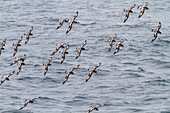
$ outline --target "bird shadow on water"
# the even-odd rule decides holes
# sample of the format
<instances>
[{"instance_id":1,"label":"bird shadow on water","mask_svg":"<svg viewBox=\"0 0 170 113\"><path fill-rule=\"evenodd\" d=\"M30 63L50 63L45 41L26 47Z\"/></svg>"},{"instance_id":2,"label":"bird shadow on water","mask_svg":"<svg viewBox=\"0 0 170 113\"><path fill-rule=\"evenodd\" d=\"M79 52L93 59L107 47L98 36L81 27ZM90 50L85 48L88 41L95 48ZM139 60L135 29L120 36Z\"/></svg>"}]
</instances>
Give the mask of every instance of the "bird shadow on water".
<instances>
[{"instance_id":1,"label":"bird shadow on water","mask_svg":"<svg viewBox=\"0 0 170 113\"><path fill-rule=\"evenodd\" d=\"M30 110L21 110L23 111L17 110L6 110L8 111L3 111L0 113L33 113L35 112L31 112Z\"/></svg>"}]
</instances>

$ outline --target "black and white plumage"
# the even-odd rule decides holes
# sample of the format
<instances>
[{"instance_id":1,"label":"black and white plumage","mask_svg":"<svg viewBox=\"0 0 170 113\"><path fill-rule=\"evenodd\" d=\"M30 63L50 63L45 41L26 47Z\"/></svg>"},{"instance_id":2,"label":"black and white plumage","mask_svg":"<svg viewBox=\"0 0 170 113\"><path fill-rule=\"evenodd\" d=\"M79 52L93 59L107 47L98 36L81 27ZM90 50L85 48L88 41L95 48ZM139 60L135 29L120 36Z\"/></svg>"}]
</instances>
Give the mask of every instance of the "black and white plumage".
<instances>
[{"instance_id":1,"label":"black and white plumage","mask_svg":"<svg viewBox=\"0 0 170 113\"><path fill-rule=\"evenodd\" d=\"M69 26L66 32L66 35L72 28L73 23L75 23L75 20L78 16L78 12L77 10L75 17L74 15L73 19L71 19Z\"/></svg>"},{"instance_id":2,"label":"black and white plumage","mask_svg":"<svg viewBox=\"0 0 170 113\"><path fill-rule=\"evenodd\" d=\"M31 35L34 35L32 33L33 29L33 25L27 34L26 33L23 35L26 35L26 39L25 44L27 44Z\"/></svg>"},{"instance_id":3,"label":"black and white plumage","mask_svg":"<svg viewBox=\"0 0 170 113\"><path fill-rule=\"evenodd\" d=\"M88 77L87 77L85 82L87 82L91 77L94 71L94 73L97 73L96 69L102 64L100 62L99 64L94 67L95 68L89 69L90 73L88 75Z\"/></svg>"},{"instance_id":4,"label":"black and white plumage","mask_svg":"<svg viewBox=\"0 0 170 113\"><path fill-rule=\"evenodd\" d=\"M85 41L80 47L76 48L78 51L78 55L77 53L76 60L80 55L82 50L85 50L84 46L86 45L87 41L86 39Z\"/></svg>"},{"instance_id":5,"label":"black and white plumage","mask_svg":"<svg viewBox=\"0 0 170 113\"><path fill-rule=\"evenodd\" d=\"M160 31L161 25L162 27L161 22L159 22L158 26L155 30L153 29L152 28L152 32L154 32L154 37L151 42L153 42L155 39L156 41L156 39L158 35L158 34L162 34Z\"/></svg>"},{"instance_id":6,"label":"black and white plumage","mask_svg":"<svg viewBox=\"0 0 170 113\"><path fill-rule=\"evenodd\" d=\"M2 50L6 49L4 47L6 43L6 40L8 39L5 38L0 45L0 56L1 54L1 50Z\"/></svg>"},{"instance_id":7,"label":"black and white plumage","mask_svg":"<svg viewBox=\"0 0 170 113\"><path fill-rule=\"evenodd\" d=\"M18 50L18 47L21 46L20 42L22 41L23 37L21 35L21 38L17 41L16 45L14 42L12 46L14 46L14 50L13 57L15 56Z\"/></svg>"},{"instance_id":8,"label":"black and white plumage","mask_svg":"<svg viewBox=\"0 0 170 113\"><path fill-rule=\"evenodd\" d=\"M113 53L115 54L121 49L119 48L124 46L123 45L122 43L125 41L123 40L122 39L119 43L115 44L116 48L116 51Z\"/></svg>"},{"instance_id":9,"label":"black and white plumage","mask_svg":"<svg viewBox=\"0 0 170 113\"><path fill-rule=\"evenodd\" d=\"M64 44L65 45L68 43L63 43L59 45L56 44L57 47L56 48L51 55L53 55L58 52L60 48L64 48Z\"/></svg>"},{"instance_id":10,"label":"black and white plumage","mask_svg":"<svg viewBox=\"0 0 170 113\"><path fill-rule=\"evenodd\" d=\"M70 53L67 52L67 51L69 48L69 44L67 44L67 47L61 52L62 56L61 65L63 63L65 59L65 55Z\"/></svg>"},{"instance_id":11,"label":"black and white plumage","mask_svg":"<svg viewBox=\"0 0 170 113\"><path fill-rule=\"evenodd\" d=\"M91 109L89 109L87 113L89 113L93 111L94 110L99 111L99 109L97 108L101 107L106 106L106 104L102 104L102 105L95 106L91 106L90 105Z\"/></svg>"},{"instance_id":12,"label":"black and white plumage","mask_svg":"<svg viewBox=\"0 0 170 113\"><path fill-rule=\"evenodd\" d=\"M126 11L126 13L124 20L124 24L126 22L129 17L130 13L133 13L132 9L137 5L135 4L128 9L129 10L124 10L125 13Z\"/></svg>"},{"instance_id":13,"label":"black and white plumage","mask_svg":"<svg viewBox=\"0 0 170 113\"><path fill-rule=\"evenodd\" d=\"M53 58L51 56L50 58L46 64L43 64L44 67L45 65L45 69L44 76L45 76L48 70L48 66L51 66L51 64L50 64Z\"/></svg>"},{"instance_id":14,"label":"black and white plumage","mask_svg":"<svg viewBox=\"0 0 170 113\"><path fill-rule=\"evenodd\" d=\"M139 18L144 14L145 10L150 9L146 6L148 6L148 2L147 2L142 6L138 6L137 9L140 9L140 13L138 17Z\"/></svg>"},{"instance_id":15,"label":"black and white plumage","mask_svg":"<svg viewBox=\"0 0 170 113\"><path fill-rule=\"evenodd\" d=\"M69 22L69 19L66 18L62 20L59 20L59 24L57 28L56 29L56 30L60 28L64 23L65 22Z\"/></svg>"},{"instance_id":16,"label":"black and white plumage","mask_svg":"<svg viewBox=\"0 0 170 113\"><path fill-rule=\"evenodd\" d=\"M14 62L9 65L11 66L15 64L19 61L23 61L22 62L26 59L26 54L24 54L24 56L15 60Z\"/></svg>"},{"instance_id":17,"label":"black and white plumage","mask_svg":"<svg viewBox=\"0 0 170 113\"><path fill-rule=\"evenodd\" d=\"M26 107L29 103L33 103L34 100L41 98L42 97L36 97L34 98L33 98L29 100L26 99L25 102L24 106L19 109L20 110L21 110Z\"/></svg>"},{"instance_id":18,"label":"black and white plumage","mask_svg":"<svg viewBox=\"0 0 170 113\"><path fill-rule=\"evenodd\" d=\"M23 65L25 65L24 61L20 61L22 62L18 63L18 69L17 76L19 74Z\"/></svg>"},{"instance_id":19,"label":"black and white plumage","mask_svg":"<svg viewBox=\"0 0 170 113\"><path fill-rule=\"evenodd\" d=\"M107 40L109 41L109 47L110 45L109 50L109 52L112 48L113 44L113 42L117 42L115 40L117 36L117 34L115 34L115 35L111 40Z\"/></svg>"},{"instance_id":20,"label":"black and white plumage","mask_svg":"<svg viewBox=\"0 0 170 113\"><path fill-rule=\"evenodd\" d=\"M62 84L64 84L68 79L70 74L75 74L72 72L80 66L81 65L78 65L74 67L69 71L66 71L67 75L66 74L65 79Z\"/></svg>"},{"instance_id":21,"label":"black and white plumage","mask_svg":"<svg viewBox=\"0 0 170 113\"><path fill-rule=\"evenodd\" d=\"M14 70L13 72L9 74L9 75L5 77L3 76L1 81L0 84L1 86L7 79L9 82L9 77L13 75L15 72Z\"/></svg>"}]
</instances>

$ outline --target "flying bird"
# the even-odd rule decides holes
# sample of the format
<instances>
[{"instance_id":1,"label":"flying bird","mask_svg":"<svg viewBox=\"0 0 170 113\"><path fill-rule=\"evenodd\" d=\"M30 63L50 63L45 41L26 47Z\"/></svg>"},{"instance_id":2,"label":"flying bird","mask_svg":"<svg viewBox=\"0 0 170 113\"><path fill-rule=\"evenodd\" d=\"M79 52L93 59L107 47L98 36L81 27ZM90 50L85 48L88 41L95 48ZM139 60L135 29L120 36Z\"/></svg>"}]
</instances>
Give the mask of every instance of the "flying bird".
<instances>
[{"instance_id":1,"label":"flying bird","mask_svg":"<svg viewBox=\"0 0 170 113\"><path fill-rule=\"evenodd\" d=\"M122 43L125 41L123 40L122 39L119 43L115 44L116 48L116 51L113 53L115 54L121 49L119 48L124 46L123 45Z\"/></svg>"},{"instance_id":2,"label":"flying bird","mask_svg":"<svg viewBox=\"0 0 170 113\"><path fill-rule=\"evenodd\" d=\"M21 35L21 38L17 41L16 45L14 42L12 46L14 46L14 50L13 57L14 57L18 50L18 47L21 46L20 42L22 41L23 37Z\"/></svg>"},{"instance_id":3,"label":"flying bird","mask_svg":"<svg viewBox=\"0 0 170 113\"><path fill-rule=\"evenodd\" d=\"M33 29L33 25L27 34L26 33L23 35L26 35L26 39L25 44L27 44L31 35L34 35L32 33Z\"/></svg>"},{"instance_id":4,"label":"flying bird","mask_svg":"<svg viewBox=\"0 0 170 113\"><path fill-rule=\"evenodd\" d=\"M59 25L56 29L56 30L60 28L63 24L64 22L68 22L70 21L66 18L62 20L59 20Z\"/></svg>"},{"instance_id":5,"label":"flying bird","mask_svg":"<svg viewBox=\"0 0 170 113\"><path fill-rule=\"evenodd\" d=\"M25 65L24 61L21 61L21 63L18 63L18 69L17 76L20 72L23 64L24 65Z\"/></svg>"},{"instance_id":6,"label":"flying bird","mask_svg":"<svg viewBox=\"0 0 170 113\"><path fill-rule=\"evenodd\" d=\"M155 30L153 29L152 28L152 32L154 32L154 37L151 42L153 42L155 39L156 41L156 39L158 35L158 34L162 34L160 31L161 25L162 27L161 22L159 22L158 26Z\"/></svg>"},{"instance_id":7,"label":"flying bird","mask_svg":"<svg viewBox=\"0 0 170 113\"><path fill-rule=\"evenodd\" d=\"M95 106L91 106L90 105L91 109L89 109L87 113L89 113L93 111L94 110L99 111L99 109L97 108L105 106L107 104L103 104L101 105Z\"/></svg>"},{"instance_id":8,"label":"flying bird","mask_svg":"<svg viewBox=\"0 0 170 113\"><path fill-rule=\"evenodd\" d=\"M82 50L85 50L84 46L86 45L87 41L86 39L85 42L79 47L75 49L78 49L78 53L76 57L76 60L80 55Z\"/></svg>"},{"instance_id":9,"label":"flying bird","mask_svg":"<svg viewBox=\"0 0 170 113\"><path fill-rule=\"evenodd\" d=\"M67 47L61 52L62 56L61 65L63 63L65 59L65 55L70 53L67 52L67 51L69 48L69 44L67 44Z\"/></svg>"},{"instance_id":10,"label":"flying bird","mask_svg":"<svg viewBox=\"0 0 170 113\"><path fill-rule=\"evenodd\" d=\"M8 39L5 38L0 45L0 56L1 54L1 50L2 50L6 49L4 47L6 43L6 40Z\"/></svg>"},{"instance_id":11,"label":"flying bird","mask_svg":"<svg viewBox=\"0 0 170 113\"><path fill-rule=\"evenodd\" d=\"M60 48L64 48L64 44L65 45L68 43L63 43L59 45L56 44L57 48L56 46L55 52L54 50L53 53L50 55L53 55L58 52Z\"/></svg>"},{"instance_id":12,"label":"flying bird","mask_svg":"<svg viewBox=\"0 0 170 113\"><path fill-rule=\"evenodd\" d=\"M48 66L51 66L51 64L50 64L53 58L51 56L50 58L46 64L43 64L44 67L45 65L45 69L44 76L45 76L48 70Z\"/></svg>"},{"instance_id":13,"label":"flying bird","mask_svg":"<svg viewBox=\"0 0 170 113\"><path fill-rule=\"evenodd\" d=\"M74 15L73 19L71 19L69 26L66 32L66 35L72 28L73 23L75 23L75 20L78 16L78 12L77 10L75 17Z\"/></svg>"},{"instance_id":14,"label":"flying bird","mask_svg":"<svg viewBox=\"0 0 170 113\"><path fill-rule=\"evenodd\" d=\"M26 58L26 54L24 54L24 56L15 60L14 62L9 65L11 66L15 64L19 61L24 61Z\"/></svg>"},{"instance_id":15,"label":"flying bird","mask_svg":"<svg viewBox=\"0 0 170 113\"><path fill-rule=\"evenodd\" d=\"M65 79L62 84L64 84L68 79L70 74L75 74L72 72L80 66L81 65L78 65L74 67L69 71L66 71L67 75L66 74Z\"/></svg>"},{"instance_id":16,"label":"flying bird","mask_svg":"<svg viewBox=\"0 0 170 113\"><path fill-rule=\"evenodd\" d=\"M110 42L109 45L110 46L109 51L112 49L113 43L113 42L117 42L115 40L117 36L117 34L115 34L115 35L111 40L107 40Z\"/></svg>"},{"instance_id":17,"label":"flying bird","mask_svg":"<svg viewBox=\"0 0 170 113\"><path fill-rule=\"evenodd\" d=\"M138 6L137 9L140 9L140 13L138 17L139 18L144 14L145 10L150 9L146 6L148 6L148 2L147 2L142 6Z\"/></svg>"},{"instance_id":18,"label":"flying bird","mask_svg":"<svg viewBox=\"0 0 170 113\"><path fill-rule=\"evenodd\" d=\"M87 77L85 82L87 82L91 77L94 71L94 73L97 73L96 69L102 64L100 62L99 64L94 67L95 68L89 69L90 73L89 73L88 77Z\"/></svg>"},{"instance_id":19,"label":"flying bird","mask_svg":"<svg viewBox=\"0 0 170 113\"><path fill-rule=\"evenodd\" d=\"M29 103L33 103L34 100L41 98L42 97L36 97L34 98L33 98L29 100L26 99L25 102L24 106L19 109L20 110L21 110L26 107Z\"/></svg>"},{"instance_id":20,"label":"flying bird","mask_svg":"<svg viewBox=\"0 0 170 113\"><path fill-rule=\"evenodd\" d=\"M126 11L125 19L124 20L124 24L126 22L129 17L129 14L134 12L131 10L137 5L135 4L128 9L129 10L124 10L125 13Z\"/></svg>"},{"instance_id":21,"label":"flying bird","mask_svg":"<svg viewBox=\"0 0 170 113\"><path fill-rule=\"evenodd\" d=\"M8 78L13 75L15 72L14 70L13 72L9 74L9 75L5 77L3 76L1 81L0 84L1 86L7 79L7 81L11 80Z\"/></svg>"}]
</instances>

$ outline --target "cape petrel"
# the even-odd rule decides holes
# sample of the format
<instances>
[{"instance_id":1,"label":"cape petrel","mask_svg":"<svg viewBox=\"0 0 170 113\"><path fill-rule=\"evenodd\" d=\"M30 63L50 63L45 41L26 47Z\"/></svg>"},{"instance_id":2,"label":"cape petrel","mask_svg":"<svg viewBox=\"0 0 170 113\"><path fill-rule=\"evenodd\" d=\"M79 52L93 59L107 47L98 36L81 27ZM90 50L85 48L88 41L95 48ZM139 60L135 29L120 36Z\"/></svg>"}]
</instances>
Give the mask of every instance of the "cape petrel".
<instances>
[{"instance_id":1,"label":"cape petrel","mask_svg":"<svg viewBox=\"0 0 170 113\"><path fill-rule=\"evenodd\" d=\"M156 41L156 39L158 35L158 34L162 34L160 31L161 25L162 27L161 22L159 22L158 26L155 30L153 29L152 28L152 32L154 32L154 37L151 42L153 42L155 39Z\"/></svg>"},{"instance_id":2,"label":"cape petrel","mask_svg":"<svg viewBox=\"0 0 170 113\"><path fill-rule=\"evenodd\" d=\"M26 33L23 35L26 35L26 39L25 44L27 44L31 35L34 35L32 33L33 29L33 25L27 34Z\"/></svg>"},{"instance_id":3,"label":"cape petrel","mask_svg":"<svg viewBox=\"0 0 170 113\"><path fill-rule=\"evenodd\" d=\"M91 106L90 105L91 109L89 109L87 113L89 113L93 111L94 110L99 111L99 109L97 108L105 106L107 104L103 104L101 105L95 106Z\"/></svg>"},{"instance_id":4,"label":"cape petrel","mask_svg":"<svg viewBox=\"0 0 170 113\"><path fill-rule=\"evenodd\" d=\"M74 15L73 19L71 19L69 26L66 32L66 35L72 28L73 23L75 23L75 20L78 16L78 12L77 10L75 17Z\"/></svg>"},{"instance_id":5,"label":"cape petrel","mask_svg":"<svg viewBox=\"0 0 170 113\"><path fill-rule=\"evenodd\" d=\"M124 46L123 45L122 43L125 41L122 39L119 43L115 44L116 48L116 51L113 53L115 54L121 49L119 48Z\"/></svg>"},{"instance_id":6,"label":"cape petrel","mask_svg":"<svg viewBox=\"0 0 170 113\"><path fill-rule=\"evenodd\" d=\"M100 62L99 64L94 67L95 68L89 69L90 73L89 73L88 77L87 77L85 82L87 82L91 77L94 71L94 73L97 73L96 69L102 64Z\"/></svg>"},{"instance_id":7,"label":"cape petrel","mask_svg":"<svg viewBox=\"0 0 170 113\"><path fill-rule=\"evenodd\" d=\"M110 46L109 51L112 49L113 43L113 42L117 42L115 40L117 36L117 34L115 34L115 35L111 40L107 40L110 42L109 45Z\"/></svg>"},{"instance_id":8,"label":"cape petrel","mask_svg":"<svg viewBox=\"0 0 170 113\"><path fill-rule=\"evenodd\" d=\"M1 50L2 50L6 49L4 47L6 43L6 40L8 39L5 38L0 45L0 56L1 54Z\"/></svg>"},{"instance_id":9,"label":"cape petrel","mask_svg":"<svg viewBox=\"0 0 170 113\"><path fill-rule=\"evenodd\" d=\"M55 50L56 51L52 51L54 52L50 55L53 55L58 52L58 51L60 48L64 48L64 44L65 45L68 43L63 43L59 45L57 44L55 45L57 46Z\"/></svg>"},{"instance_id":10,"label":"cape petrel","mask_svg":"<svg viewBox=\"0 0 170 113\"><path fill-rule=\"evenodd\" d=\"M46 64L43 64L44 67L45 65L45 69L44 76L45 76L48 70L48 66L51 66L51 64L50 64L53 58L51 56L50 58Z\"/></svg>"},{"instance_id":11,"label":"cape petrel","mask_svg":"<svg viewBox=\"0 0 170 113\"><path fill-rule=\"evenodd\" d=\"M57 28L55 29L58 29L62 26L64 22L68 22L70 21L66 18L62 20L59 20L59 24Z\"/></svg>"},{"instance_id":12,"label":"cape petrel","mask_svg":"<svg viewBox=\"0 0 170 113\"><path fill-rule=\"evenodd\" d=\"M18 47L21 46L20 42L22 41L23 37L21 35L21 37L16 44L14 42L12 46L14 46L14 50L13 57L15 56L18 50Z\"/></svg>"},{"instance_id":13,"label":"cape petrel","mask_svg":"<svg viewBox=\"0 0 170 113\"><path fill-rule=\"evenodd\" d=\"M128 9L129 10L124 10L125 13L126 11L125 19L124 20L124 24L126 22L129 17L129 13L133 13L132 9L137 5L135 4Z\"/></svg>"},{"instance_id":14,"label":"cape petrel","mask_svg":"<svg viewBox=\"0 0 170 113\"><path fill-rule=\"evenodd\" d=\"M67 51L69 48L69 44L67 44L67 47L61 52L62 56L61 65L63 63L65 59L65 55L70 53L67 52Z\"/></svg>"},{"instance_id":15,"label":"cape petrel","mask_svg":"<svg viewBox=\"0 0 170 113\"><path fill-rule=\"evenodd\" d=\"M7 81L11 80L8 78L13 75L15 72L14 70L13 72L9 74L9 75L5 77L3 76L1 81L0 84L1 86L7 79Z\"/></svg>"},{"instance_id":16,"label":"cape petrel","mask_svg":"<svg viewBox=\"0 0 170 113\"><path fill-rule=\"evenodd\" d=\"M84 46L86 45L87 41L86 39L85 42L79 47L75 49L78 49L78 53L76 57L76 60L80 55L82 50L85 50Z\"/></svg>"},{"instance_id":17,"label":"cape petrel","mask_svg":"<svg viewBox=\"0 0 170 113\"><path fill-rule=\"evenodd\" d=\"M41 97L36 97L34 98L33 98L29 100L26 99L25 102L24 106L19 109L20 110L21 110L26 107L29 103L33 103L33 101L40 98Z\"/></svg>"},{"instance_id":18,"label":"cape petrel","mask_svg":"<svg viewBox=\"0 0 170 113\"><path fill-rule=\"evenodd\" d=\"M15 64L19 61L24 61L26 58L26 54L24 54L24 56L15 60L14 62L9 65L11 66Z\"/></svg>"},{"instance_id":19,"label":"cape petrel","mask_svg":"<svg viewBox=\"0 0 170 113\"><path fill-rule=\"evenodd\" d=\"M66 74L65 79L62 84L64 84L68 79L70 74L75 74L72 72L80 66L81 65L78 65L74 67L69 71L66 70L67 76Z\"/></svg>"},{"instance_id":20,"label":"cape petrel","mask_svg":"<svg viewBox=\"0 0 170 113\"><path fill-rule=\"evenodd\" d=\"M143 15L146 9L150 9L146 6L148 6L148 2L147 2L142 6L138 6L137 9L140 9L140 13L138 17L139 18Z\"/></svg>"}]
</instances>

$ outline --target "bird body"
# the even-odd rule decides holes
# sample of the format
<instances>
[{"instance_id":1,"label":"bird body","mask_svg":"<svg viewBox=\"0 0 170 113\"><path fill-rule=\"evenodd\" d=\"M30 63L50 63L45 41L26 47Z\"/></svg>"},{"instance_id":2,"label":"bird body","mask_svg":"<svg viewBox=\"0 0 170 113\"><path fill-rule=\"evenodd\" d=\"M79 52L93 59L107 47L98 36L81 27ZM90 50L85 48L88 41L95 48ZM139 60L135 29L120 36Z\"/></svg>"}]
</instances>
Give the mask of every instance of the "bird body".
<instances>
[{"instance_id":1,"label":"bird body","mask_svg":"<svg viewBox=\"0 0 170 113\"><path fill-rule=\"evenodd\" d=\"M85 50L84 46L86 45L87 41L86 39L85 42L79 47L75 49L78 49L78 53L76 57L76 60L80 55L82 50Z\"/></svg>"},{"instance_id":2,"label":"bird body","mask_svg":"<svg viewBox=\"0 0 170 113\"><path fill-rule=\"evenodd\" d=\"M78 16L78 12L77 10L75 17L74 15L73 19L71 19L69 26L66 32L66 35L72 28L73 23L76 23L75 20Z\"/></svg>"},{"instance_id":3,"label":"bird body","mask_svg":"<svg viewBox=\"0 0 170 113\"><path fill-rule=\"evenodd\" d=\"M54 52L50 55L53 55L58 52L58 51L60 48L64 48L64 44L65 45L68 43L63 43L59 45L55 45L57 46L55 50L56 51L52 51Z\"/></svg>"},{"instance_id":4,"label":"bird body","mask_svg":"<svg viewBox=\"0 0 170 113\"><path fill-rule=\"evenodd\" d=\"M135 4L128 9L129 10L124 10L125 13L126 11L125 19L124 20L124 24L126 22L129 17L130 13L133 13L132 9L137 5Z\"/></svg>"},{"instance_id":5,"label":"bird body","mask_svg":"<svg viewBox=\"0 0 170 113\"><path fill-rule=\"evenodd\" d=\"M21 110L26 107L29 103L33 103L33 101L40 98L41 97L37 97L33 98L29 100L26 99L24 106L19 109L20 110Z\"/></svg>"},{"instance_id":6,"label":"bird body","mask_svg":"<svg viewBox=\"0 0 170 113\"><path fill-rule=\"evenodd\" d=\"M117 34L115 34L115 36L110 40L108 41L110 42L109 45L110 46L109 51L112 49L113 43L113 42L117 42L115 40L117 36Z\"/></svg>"},{"instance_id":7,"label":"bird body","mask_svg":"<svg viewBox=\"0 0 170 113\"><path fill-rule=\"evenodd\" d=\"M9 65L11 66L15 64L19 61L24 61L26 58L26 54L24 54L24 56L15 60L14 62Z\"/></svg>"},{"instance_id":8,"label":"bird body","mask_svg":"<svg viewBox=\"0 0 170 113\"><path fill-rule=\"evenodd\" d=\"M26 33L23 35L26 35L26 39L25 44L27 44L31 35L34 35L32 33L33 29L33 25L27 34Z\"/></svg>"},{"instance_id":9,"label":"bird body","mask_svg":"<svg viewBox=\"0 0 170 113\"><path fill-rule=\"evenodd\" d=\"M95 106L91 106L90 105L91 109L89 109L87 113L89 113L93 111L94 110L98 111L99 109L97 108L101 107L106 106L106 104L102 104L102 105Z\"/></svg>"},{"instance_id":10,"label":"bird body","mask_svg":"<svg viewBox=\"0 0 170 113\"><path fill-rule=\"evenodd\" d=\"M15 45L13 42L14 49L13 58L15 56L18 50L18 47L21 46L20 42L22 41L23 37L21 35L21 37L17 42Z\"/></svg>"},{"instance_id":11,"label":"bird body","mask_svg":"<svg viewBox=\"0 0 170 113\"><path fill-rule=\"evenodd\" d=\"M53 58L51 56L50 58L46 64L43 64L43 66L45 66L44 76L45 76L48 70L48 66L52 65L50 64Z\"/></svg>"},{"instance_id":12,"label":"bird body","mask_svg":"<svg viewBox=\"0 0 170 113\"><path fill-rule=\"evenodd\" d=\"M64 62L65 58L65 54L68 54L67 50L69 49L69 44L67 44L67 47L60 53L62 53L62 57L61 64Z\"/></svg>"},{"instance_id":13,"label":"bird body","mask_svg":"<svg viewBox=\"0 0 170 113\"><path fill-rule=\"evenodd\" d=\"M89 73L88 77L87 77L85 82L87 82L91 77L94 71L95 72L97 73L96 69L102 64L100 62L99 64L94 67L95 68L89 69L90 73Z\"/></svg>"},{"instance_id":14,"label":"bird body","mask_svg":"<svg viewBox=\"0 0 170 113\"><path fill-rule=\"evenodd\" d=\"M62 26L64 22L68 22L69 20L66 18L62 20L59 20L59 26L55 29L58 29Z\"/></svg>"},{"instance_id":15,"label":"bird body","mask_svg":"<svg viewBox=\"0 0 170 113\"><path fill-rule=\"evenodd\" d=\"M155 41L158 35L158 34L162 34L160 31L161 25L162 27L161 22L159 22L158 26L155 30L153 29L152 28L152 32L154 32L154 36L151 42Z\"/></svg>"},{"instance_id":16,"label":"bird body","mask_svg":"<svg viewBox=\"0 0 170 113\"><path fill-rule=\"evenodd\" d=\"M9 77L13 75L15 72L14 70L13 72L8 75L9 76L3 77L2 78L2 79L0 83L1 86L7 79L9 82Z\"/></svg>"},{"instance_id":17,"label":"bird body","mask_svg":"<svg viewBox=\"0 0 170 113\"><path fill-rule=\"evenodd\" d=\"M6 40L8 39L5 38L0 45L0 56L1 54L1 50L2 50L6 49L4 47L6 43Z\"/></svg>"},{"instance_id":18,"label":"bird body","mask_svg":"<svg viewBox=\"0 0 170 113\"><path fill-rule=\"evenodd\" d=\"M125 41L123 40L122 39L119 43L115 44L116 48L116 51L113 53L115 54L121 49L119 48L124 46L123 45L122 43Z\"/></svg>"},{"instance_id":19,"label":"bird body","mask_svg":"<svg viewBox=\"0 0 170 113\"><path fill-rule=\"evenodd\" d=\"M148 3L147 1L142 7L140 6L136 7L139 9L140 9L140 13L138 17L139 18L143 15L146 9L150 9L147 7Z\"/></svg>"},{"instance_id":20,"label":"bird body","mask_svg":"<svg viewBox=\"0 0 170 113\"><path fill-rule=\"evenodd\" d=\"M74 67L69 71L66 71L67 75L66 74L65 79L62 84L64 84L68 79L70 74L75 74L72 72L80 66L81 65L78 65Z\"/></svg>"}]
</instances>

